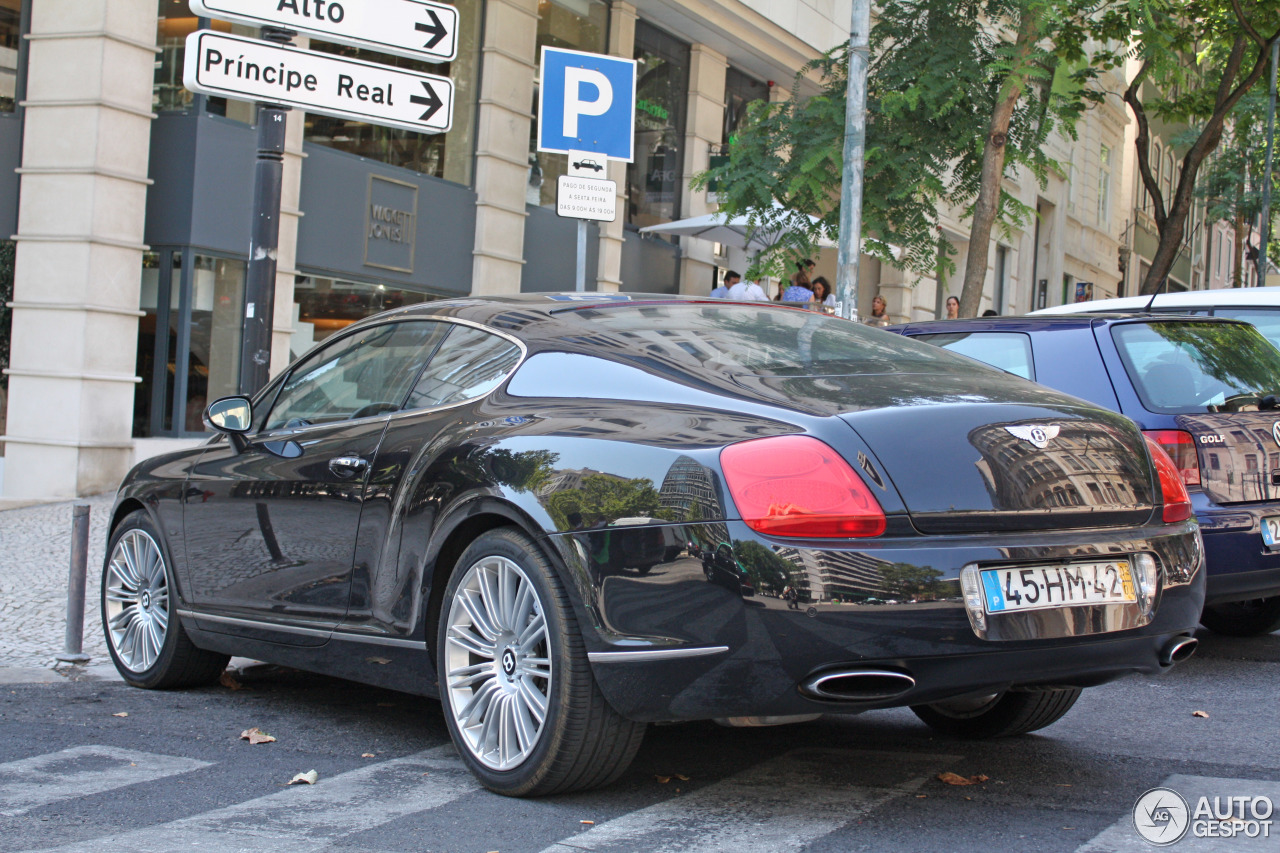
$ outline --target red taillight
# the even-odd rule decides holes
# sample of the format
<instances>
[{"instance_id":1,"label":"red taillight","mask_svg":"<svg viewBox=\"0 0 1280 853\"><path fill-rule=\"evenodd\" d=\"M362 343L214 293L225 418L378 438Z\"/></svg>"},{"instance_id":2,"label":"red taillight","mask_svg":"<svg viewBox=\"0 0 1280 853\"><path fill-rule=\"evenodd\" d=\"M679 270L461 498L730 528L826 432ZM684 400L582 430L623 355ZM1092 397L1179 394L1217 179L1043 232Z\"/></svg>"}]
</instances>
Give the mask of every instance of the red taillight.
<instances>
[{"instance_id":1,"label":"red taillight","mask_svg":"<svg viewBox=\"0 0 1280 853\"><path fill-rule=\"evenodd\" d=\"M1149 436L1145 436L1152 459L1158 473L1163 500L1162 519L1166 524L1185 520L1191 516L1190 498L1183 481L1183 477L1168 454L1159 443Z\"/></svg>"},{"instance_id":2,"label":"red taillight","mask_svg":"<svg viewBox=\"0 0 1280 853\"><path fill-rule=\"evenodd\" d=\"M1197 451L1191 433L1180 430L1149 430L1144 432L1145 436L1161 446L1169 456L1178 471L1183 483L1189 485L1200 485L1201 478Z\"/></svg>"},{"instance_id":3,"label":"red taillight","mask_svg":"<svg viewBox=\"0 0 1280 853\"><path fill-rule=\"evenodd\" d=\"M745 523L758 532L774 536L828 538L869 537L881 535L887 526L884 512L867 486L840 455L822 441L806 436L792 435L751 440L728 446L720 454L721 465L731 495Z\"/></svg>"}]
</instances>

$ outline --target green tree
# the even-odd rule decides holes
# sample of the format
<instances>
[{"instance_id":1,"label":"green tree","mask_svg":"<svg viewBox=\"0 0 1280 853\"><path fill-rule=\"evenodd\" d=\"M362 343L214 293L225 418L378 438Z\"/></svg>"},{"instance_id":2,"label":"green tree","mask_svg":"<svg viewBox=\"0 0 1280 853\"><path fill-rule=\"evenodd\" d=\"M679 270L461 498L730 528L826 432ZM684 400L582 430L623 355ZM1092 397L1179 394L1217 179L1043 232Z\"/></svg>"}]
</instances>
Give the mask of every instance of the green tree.
<instances>
[{"instance_id":1,"label":"green tree","mask_svg":"<svg viewBox=\"0 0 1280 853\"><path fill-rule=\"evenodd\" d=\"M928 566L918 566L907 563L894 563L880 567L882 589L885 596L891 598L914 598L927 594L936 594L943 573Z\"/></svg>"},{"instance_id":2,"label":"green tree","mask_svg":"<svg viewBox=\"0 0 1280 853\"><path fill-rule=\"evenodd\" d=\"M1023 221L1030 211L1002 188L1002 179L1021 166L1043 182L1054 163L1044 154L1044 141L1056 127L1071 132L1076 118L1102 95L1087 85L1100 72L1085 59L1084 46L1096 7L1107 0L886 0L872 29L863 216L864 252L918 273L945 274L954 270L949 242L939 242L939 209L947 203L973 214L972 246L987 246L996 223L1006 230ZM796 78L797 91L816 78L821 92L811 97L754 106L730 150L729 162L694 178L696 187L715 179L722 188L722 211L748 214L757 230L783 235L771 249L758 257L749 274L784 272L788 258L812 253L820 237L837 235L847 80L847 46L841 46L806 66ZM976 314L986 273L986 251L971 252L961 298L962 313Z\"/></svg>"},{"instance_id":3,"label":"green tree","mask_svg":"<svg viewBox=\"0 0 1280 853\"><path fill-rule=\"evenodd\" d=\"M1167 277L1181 249L1200 170L1222 141L1229 117L1267 69L1272 42L1280 38L1280 4L1273 0L1147 0L1117 5L1102 16L1094 34L1099 38L1132 42L1139 67L1123 96L1136 120L1135 154L1142 184L1151 199L1152 215L1160 239L1140 292L1154 294ZM1166 198L1157 183L1150 159L1153 119L1171 126L1185 125L1191 129L1170 198Z\"/></svg>"},{"instance_id":4,"label":"green tree","mask_svg":"<svg viewBox=\"0 0 1280 853\"><path fill-rule=\"evenodd\" d=\"M580 526L590 527L604 520L632 517L660 517L660 504L659 493L650 480L642 478L627 479L601 474L585 476L579 488L560 491L550 496L547 503L548 512L562 529ZM568 524L569 517L575 514L581 517L581 525Z\"/></svg>"},{"instance_id":5,"label":"green tree","mask_svg":"<svg viewBox=\"0 0 1280 853\"><path fill-rule=\"evenodd\" d=\"M1256 219L1261 214L1263 183L1265 172L1265 145L1257 142L1266 138L1266 110L1269 97L1263 86L1257 86L1242 98L1230 121L1222 142L1204 168L1197 185L1195 195L1204 201L1207 221L1225 220L1233 224L1235 262L1232 267L1232 287L1241 287L1243 247L1249 239ZM1174 143L1190 144L1189 134L1185 134ZM1273 198L1280 200L1273 177ZM1278 207L1272 206L1273 223Z\"/></svg>"}]
</instances>

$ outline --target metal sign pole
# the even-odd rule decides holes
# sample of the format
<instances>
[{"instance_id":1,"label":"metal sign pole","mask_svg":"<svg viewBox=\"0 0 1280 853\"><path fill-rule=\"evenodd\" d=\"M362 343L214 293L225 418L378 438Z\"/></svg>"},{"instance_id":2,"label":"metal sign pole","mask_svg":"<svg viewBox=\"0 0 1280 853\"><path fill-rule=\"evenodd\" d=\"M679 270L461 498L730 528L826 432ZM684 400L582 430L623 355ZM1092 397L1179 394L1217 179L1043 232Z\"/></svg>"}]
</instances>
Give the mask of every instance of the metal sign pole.
<instances>
[{"instance_id":1,"label":"metal sign pole","mask_svg":"<svg viewBox=\"0 0 1280 853\"><path fill-rule=\"evenodd\" d=\"M837 314L846 319L856 319L857 291L861 241L866 119L867 80L869 57L870 0L852 0L851 27L846 105L846 132L843 151L844 166L842 179L836 298Z\"/></svg>"},{"instance_id":2,"label":"metal sign pole","mask_svg":"<svg viewBox=\"0 0 1280 853\"><path fill-rule=\"evenodd\" d=\"M576 261L575 278L575 291L580 292L585 292L587 246L587 224L585 219L577 219Z\"/></svg>"},{"instance_id":3,"label":"metal sign pole","mask_svg":"<svg viewBox=\"0 0 1280 853\"><path fill-rule=\"evenodd\" d=\"M254 178L254 192L249 259L246 276L239 384L240 393L250 397L266 385L269 377L281 201L287 113L291 110L288 106L258 102L257 156ZM264 26L261 38L279 44L288 44L295 35L294 31Z\"/></svg>"}]
</instances>

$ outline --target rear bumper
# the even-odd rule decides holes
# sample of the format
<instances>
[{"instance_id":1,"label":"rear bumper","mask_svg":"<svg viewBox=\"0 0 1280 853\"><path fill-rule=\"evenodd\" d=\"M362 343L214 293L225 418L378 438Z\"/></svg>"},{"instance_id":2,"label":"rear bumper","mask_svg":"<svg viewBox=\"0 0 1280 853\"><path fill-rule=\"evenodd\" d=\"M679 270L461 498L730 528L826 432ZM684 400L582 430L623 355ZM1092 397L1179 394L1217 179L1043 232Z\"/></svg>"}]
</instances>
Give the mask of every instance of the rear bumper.
<instances>
[{"instance_id":1,"label":"rear bumper","mask_svg":"<svg viewBox=\"0 0 1280 853\"><path fill-rule=\"evenodd\" d=\"M1120 530L939 537L859 542L854 548L810 547L761 538L737 521L675 527L686 547L674 560L641 572L596 558L602 551L589 532L552 537L582 596L588 623L597 626L585 636L595 676L607 698L623 715L639 720L685 720L737 716L843 713L922 703L1025 686L1090 686L1129 674L1161 672L1160 654L1174 638L1194 631L1205 596L1199 537L1194 524ZM964 565L1077 560L1140 552L1154 553L1161 566L1194 566L1189 583L1164 587L1150 623L1116 632L1002 641L980 639L973 631L958 587ZM826 701L803 695L798 686L816 673L842 667L879 668L910 674L916 684L902 695L871 701ZM755 595L745 598L707 572L699 552L727 541L754 581ZM797 601L780 594L786 585L801 590Z\"/></svg>"},{"instance_id":2,"label":"rear bumper","mask_svg":"<svg viewBox=\"0 0 1280 853\"><path fill-rule=\"evenodd\" d=\"M1233 505L1196 513L1203 535L1207 575L1206 603L1221 603L1280 595L1280 550L1268 551L1263 543L1260 524L1263 517L1280 516L1280 501L1254 505Z\"/></svg>"}]
</instances>

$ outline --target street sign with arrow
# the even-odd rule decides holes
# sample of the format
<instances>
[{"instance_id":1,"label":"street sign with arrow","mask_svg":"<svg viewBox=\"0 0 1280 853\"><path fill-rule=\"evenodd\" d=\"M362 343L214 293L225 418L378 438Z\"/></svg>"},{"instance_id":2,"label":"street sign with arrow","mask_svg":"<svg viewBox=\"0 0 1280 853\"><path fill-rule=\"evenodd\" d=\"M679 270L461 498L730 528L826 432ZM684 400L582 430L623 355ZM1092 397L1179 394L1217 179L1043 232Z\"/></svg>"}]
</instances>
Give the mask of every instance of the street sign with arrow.
<instances>
[{"instance_id":1,"label":"street sign with arrow","mask_svg":"<svg viewBox=\"0 0 1280 853\"><path fill-rule=\"evenodd\" d=\"M204 94L292 106L311 112L425 133L440 133L450 130L454 93L451 79L333 55L285 47L259 40L200 29L187 36L183 80L186 89Z\"/></svg>"},{"instance_id":2,"label":"street sign with arrow","mask_svg":"<svg viewBox=\"0 0 1280 853\"><path fill-rule=\"evenodd\" d=\"M261 26L275 26L332 41L381 52L434 62L449 62L457 56L458 12L455 6L424 0L278 0L189 0L190 9L195 15Z\"/></svg>"}]
</instances>

